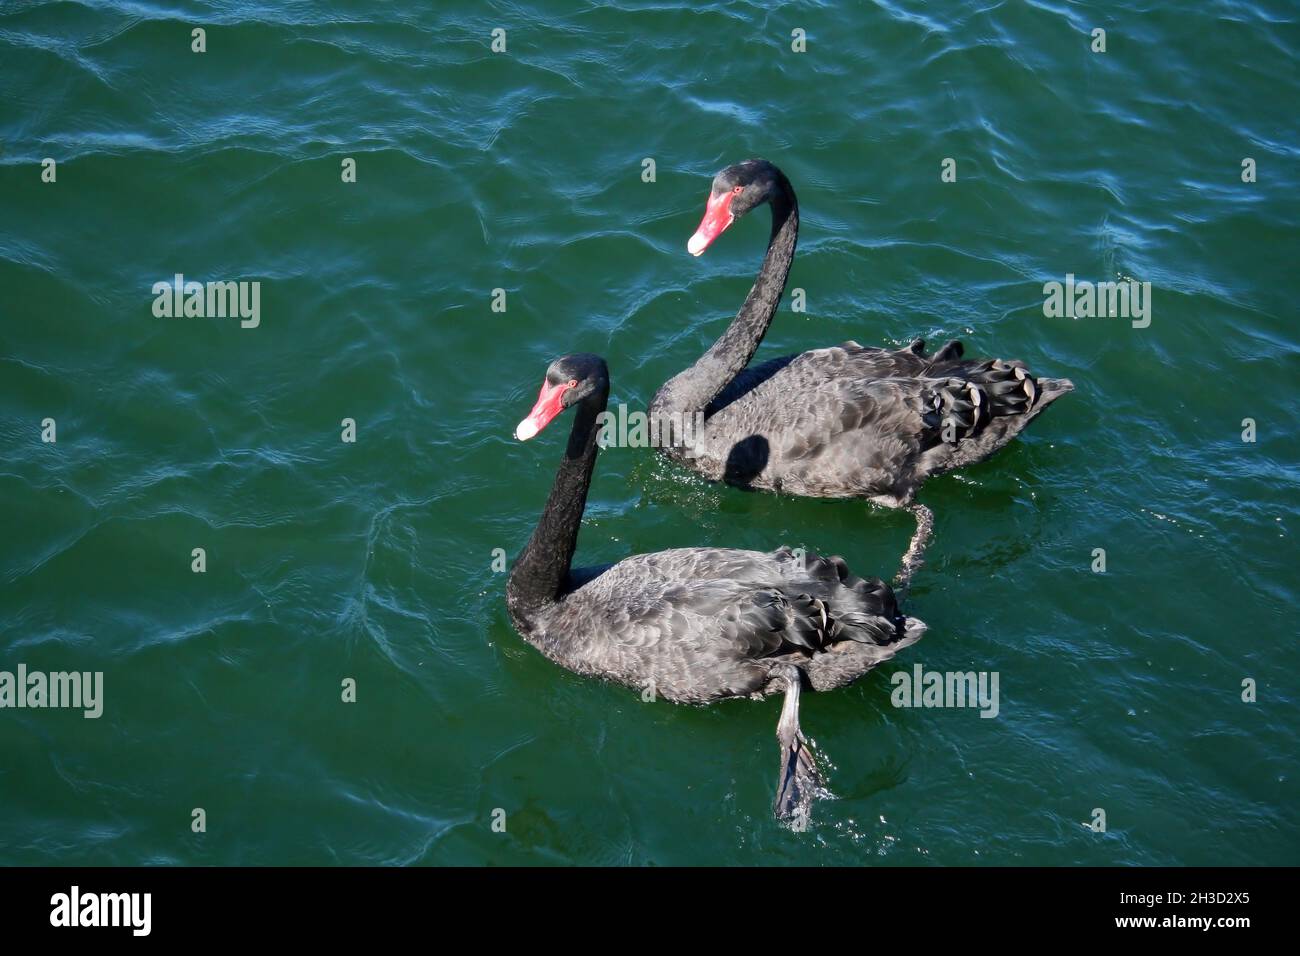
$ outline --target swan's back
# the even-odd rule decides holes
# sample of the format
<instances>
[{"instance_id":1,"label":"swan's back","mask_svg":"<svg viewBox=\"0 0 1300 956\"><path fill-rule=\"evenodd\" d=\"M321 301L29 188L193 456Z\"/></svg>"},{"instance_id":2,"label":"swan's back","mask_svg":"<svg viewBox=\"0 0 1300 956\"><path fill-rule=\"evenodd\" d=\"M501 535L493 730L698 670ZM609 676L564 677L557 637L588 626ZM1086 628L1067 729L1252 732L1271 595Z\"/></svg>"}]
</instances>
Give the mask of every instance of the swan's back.
<instances>
[{"instance_id":1,"label":"swan's back","mask_svg":"<svg viewBox=\"0 0 1300 956\"><path fill-rule=\"evenodd\" d=\"M706 409L707 426L688 464L708 477L741 486L814 497L868 497L890 505L906 504L926 477L985 458L1014 438L1046 405L1074 387L1067 380L1035 379L1020 362L962 360L960 343L949 343L933 356L926 356L919 341L905 350L866 348L853 342L776 359L742 371Z\"/></svg>"},{"instance_id":2,"label":"swan's back","mask_svg":"<svg viewBox=\"0 0 1300 956\"><path fill-rule=\"evenodd\" d=\"M558 663L577 673L608 678L683 703L768 693L772 668L792 662L806 673L813 688L826 689L850 682L920 637L925 625L900 613L893 591L880 579L855 577L840 559L800 554L787 548L768 553L730 549L690 548L633 556L607 568L573 573L574 589L527 624L516 622L529 641Z\"/></svg>"}]
</instances>

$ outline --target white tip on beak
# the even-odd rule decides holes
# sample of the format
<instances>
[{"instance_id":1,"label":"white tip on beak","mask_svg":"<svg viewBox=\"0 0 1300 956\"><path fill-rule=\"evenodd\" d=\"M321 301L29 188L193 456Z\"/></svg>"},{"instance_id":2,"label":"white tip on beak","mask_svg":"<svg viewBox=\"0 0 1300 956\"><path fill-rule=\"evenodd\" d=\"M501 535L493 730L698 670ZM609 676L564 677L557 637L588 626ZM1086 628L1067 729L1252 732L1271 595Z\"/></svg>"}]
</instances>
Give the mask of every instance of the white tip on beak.
<instances>
[{"instance_id":1,"label":"white tip on beak","mask_svg":"<svg viewBox=\"0 0 1300 956\"><path fill-rule=\"evenodd\" d=\"M531 419L525 419L518 424L515 433L516 440L524 441L529 440L537 434L539 430Z\"/></svg>"},{"instance_id":2,"label":"white tip on beak","mask_svg":"<svg viewBox=\"0 0 1300 956\"><path fill-rule=\"evenodd\" d=\"M708 243L708 241L702 233L698 231L689 239L687 248L690 254L697 257L703 253Z\"/></svg>"}]
</instances>

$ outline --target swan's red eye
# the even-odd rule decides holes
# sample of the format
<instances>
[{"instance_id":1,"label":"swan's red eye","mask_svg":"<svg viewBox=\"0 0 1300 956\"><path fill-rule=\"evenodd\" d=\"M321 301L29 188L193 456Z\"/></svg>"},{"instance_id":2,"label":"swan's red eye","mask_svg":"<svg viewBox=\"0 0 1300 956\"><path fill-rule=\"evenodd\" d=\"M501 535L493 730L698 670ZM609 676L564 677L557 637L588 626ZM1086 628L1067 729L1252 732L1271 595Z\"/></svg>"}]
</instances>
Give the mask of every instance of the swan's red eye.
<instances>
[{"instance_id":1,"label":"swan's red eye","mask_svg":"<svg viewBox=\"0 0 1300 956\"><path fill-rule=\"evenodd\" d=\"M738 184L732 191L733 195L738 195L742 192L744 187Z\"/></svg>"},{"instance_id":2,"label":"swan's red eye","mask_svg":"<svg viewBox=\"0 0 1300 956\"><path fill-rule=\"evenodd\" d=\"M571 380L567 383L569 388L575 388L578 384L577 380Z\"/></svg>"}]
</instances>

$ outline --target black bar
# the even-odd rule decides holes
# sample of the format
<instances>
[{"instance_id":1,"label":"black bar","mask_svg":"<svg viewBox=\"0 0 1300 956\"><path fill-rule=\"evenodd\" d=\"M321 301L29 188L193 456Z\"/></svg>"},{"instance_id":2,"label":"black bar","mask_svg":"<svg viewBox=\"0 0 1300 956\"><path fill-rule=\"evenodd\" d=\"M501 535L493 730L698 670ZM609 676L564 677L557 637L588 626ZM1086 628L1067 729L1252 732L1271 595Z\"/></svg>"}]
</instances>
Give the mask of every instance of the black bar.
<instances>
[{"instance_id":1,"label":"black bar","mask_svg":"<svg viewBox=\"0 0 1300 956\"><path fill-rule=\"evenodd\" d=\"M480 942L523 933L542 945L542 934L573 933L593 942L671 941L675 930L696 939L745 937L758 944L770 933L814 939L828 932L870 933L869 942L890 939L1040 940L1055 943L1097 938L1183 942L1198 937L1232 945L1258 930L1277 932L1287 927L1294 872L1283 869L703 869L590 870L586 869L160 869L12 868L0 870L0 922L8 944L31 936L54 940L75 933L80 942L131 940L143 925L143 895L138 909L126 909L121 896L109 901L121 914L117 927L53 926L51 921L69 915L74 885L85 916L100 912L100 894L150 894L148 938L173 942L238 943L283 936L301 942L364 943L408 933L430 941L469 934ZM1122 920L1153 920L1149 925L1119 925ZM57 914L60 893L70 904ZM1208 918L1210 927L1187 925Z\"/></svg>"}]
</instances>

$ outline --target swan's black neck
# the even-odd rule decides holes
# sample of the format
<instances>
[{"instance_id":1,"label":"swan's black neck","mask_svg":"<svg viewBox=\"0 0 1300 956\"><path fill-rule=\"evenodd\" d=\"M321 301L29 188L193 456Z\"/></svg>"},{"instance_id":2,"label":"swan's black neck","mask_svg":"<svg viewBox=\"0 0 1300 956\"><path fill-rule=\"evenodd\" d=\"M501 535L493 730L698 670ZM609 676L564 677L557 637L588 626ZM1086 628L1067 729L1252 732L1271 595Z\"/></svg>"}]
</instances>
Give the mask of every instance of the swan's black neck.
<instances>
[{"instance_id":1,"label":"swan's black neck","mask_svg":"<svg viewBox=\"0 0 1300 956\"><path fill-rule=\"evenodd\" d=\"M799 223L797 199L787 178L777 170L776 187L769 201L772 209L772 227L767 250L757 277L740 311L723 334L695 364L666 383L654 402L668 410L692 414L703 411L751 360L773 319L782 296L795 252Z\"/></svg>"},{"instance_id":2,"label":"swan's black neck","mask_svg":"<svg viewBox=\"0 0 1300 956\"><path fill-rule=\"evenodd\" d=\"M575 417L564 457L557 472L549 498L534 533L516 561L507 582L506 596L508 611L525 634L536 615L557 601L564 587L574 553L597 453L597 417L607 406L608 386L603 385L580 402L574 410Z\"/></svg>"}]
</instances>

